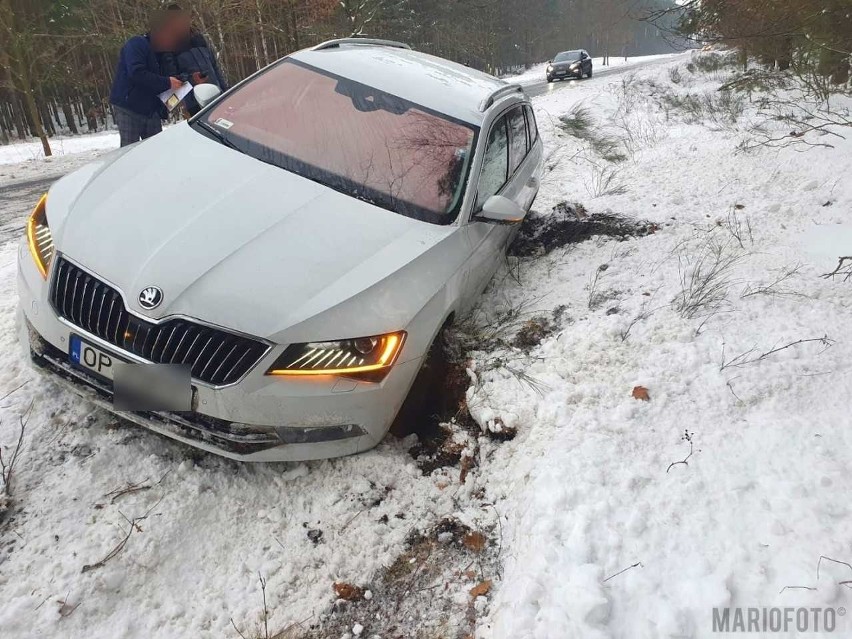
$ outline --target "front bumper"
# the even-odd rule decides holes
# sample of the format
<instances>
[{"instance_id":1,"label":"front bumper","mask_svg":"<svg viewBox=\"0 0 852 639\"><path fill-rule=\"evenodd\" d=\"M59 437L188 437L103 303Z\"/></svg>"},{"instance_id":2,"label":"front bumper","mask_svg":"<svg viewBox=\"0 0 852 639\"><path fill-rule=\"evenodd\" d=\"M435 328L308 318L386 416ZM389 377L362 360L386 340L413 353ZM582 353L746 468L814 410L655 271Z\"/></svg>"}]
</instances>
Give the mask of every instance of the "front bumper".
<instances>
[{"instance_id":1,"label":"front bumper","mask_svg":"<svg viewBox=\"0 0 852 639\"><path fill-rule=\"evenodd\" d=\"M382 383L371 384L340 378L324 378L289 380L263 375L281 350L275 348L239 383L219 389L193 382L193 413L117 412L112 404L112 384L70 364L68 353L71 334L78 335L101 348L127 359L127 354L57 316L48 300L48 286L34 266L23 245L19 254L18 284L19 300L19 338L37 370L76 394L126 420L195 447L236 460L261 462L300 461L350 455L370 449L382 440L401 406L420 367L420 357L396 365Z\"/></svg>"},{"instance_id":2,"label":"front bumper","mask_svg":"<svg viewBox=\"0 0 852 639\"><path fill-rule=\"evenodd\" d=\"M554 71L548 74L548 77L553 79L576 78L582 78L583 74L582 70L574 71L567 70L565 71Z\"/></svg>"}]
</instances>

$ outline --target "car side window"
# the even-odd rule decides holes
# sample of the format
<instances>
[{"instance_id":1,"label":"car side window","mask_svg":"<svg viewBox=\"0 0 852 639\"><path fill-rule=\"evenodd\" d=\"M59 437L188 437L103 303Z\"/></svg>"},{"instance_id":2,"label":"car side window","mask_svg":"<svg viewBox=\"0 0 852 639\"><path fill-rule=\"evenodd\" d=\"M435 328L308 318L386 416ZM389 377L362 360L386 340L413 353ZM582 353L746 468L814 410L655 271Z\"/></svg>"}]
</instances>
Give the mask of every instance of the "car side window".
<instances>
[{"instance_id":1,"label":"car side window","mask_svg":"<svg viewBox=\"0 0 852 639\"><path fill-rule=\"evenodd\" d=\"M509 174L513 175L525 158L528 150L527 145L528 144L525 119L522 106L513 109L508 116L508 121L511 137L510 167Z\"/></svg>"},{"instance_id":2,"label":"car side window","mask_svg":"<svg viewBox=\"0 0 852 639\"><path fill-rule=\"evenodd\" d=\"M529 139L529 146L532 147L538 139L538 133L537 126L533 110L530 106L525 106L525 111L527 120L527 124Z\"/></svg>"},{"instance_id":3,"label":"car side window","mask_svg":"<svg viewBox=\"0 0 852 639\"><path fill-rule=\"evenodd\" d=\"M486 147L482 170L479 181L476 205L476 210L480 210L486 201L492 196L498 193L507 181L509 161L509 141L506 118L502 117L493 124Z\"/></svg>"}]
</instances>

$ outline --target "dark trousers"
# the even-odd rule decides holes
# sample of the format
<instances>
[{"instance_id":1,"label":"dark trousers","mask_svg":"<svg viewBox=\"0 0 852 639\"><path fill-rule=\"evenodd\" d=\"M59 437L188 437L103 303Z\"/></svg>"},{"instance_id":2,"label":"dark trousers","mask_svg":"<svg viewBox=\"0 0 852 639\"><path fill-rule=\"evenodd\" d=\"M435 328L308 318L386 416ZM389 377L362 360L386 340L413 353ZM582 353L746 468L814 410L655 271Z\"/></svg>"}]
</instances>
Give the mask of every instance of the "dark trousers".
<instances>
[{"instance_id":1,"label":"dark trousers","mask_svg":"<svg viewBox=\"0 0 852 639\"><path fill-rule=\"evenodd\" d=\"M113 104L115 116L115 121L119 131L120 137L120 145L123 147L148 138L162 131L162 121L158 115L150 117L141 115Z\"/></svg>"}]
</instances>

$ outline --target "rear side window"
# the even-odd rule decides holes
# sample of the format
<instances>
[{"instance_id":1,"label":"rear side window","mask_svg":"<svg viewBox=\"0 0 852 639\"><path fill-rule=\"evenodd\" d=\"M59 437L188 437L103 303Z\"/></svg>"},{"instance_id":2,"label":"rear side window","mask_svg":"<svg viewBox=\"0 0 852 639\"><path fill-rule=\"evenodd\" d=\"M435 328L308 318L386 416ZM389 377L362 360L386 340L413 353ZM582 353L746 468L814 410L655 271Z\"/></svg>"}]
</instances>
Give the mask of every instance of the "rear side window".
<instances>
[{"instance_id":1,"label":"rear side window","mask_svg":"<svg viewBox=\"0 0 852 639\"><path fill-rule=\"evenodd\" d=\"M509 174L514 174L527 155L528 145L525 119L522 107L517 107L510 112L508 116L508 124L511 135L510 167Z\"/></svg>"},{"instance_id":2,"label":"rear side window","mask_svg":"<svg viewBox=\"0 0 852 639\"><path fill-rule=\"evenodd\" d=\"M479 210L490 197L498 193L507 180L509 161L509 141L506 118L502 116L493 126L488 138L478 190L476 209Z\"/></svg>"},{"instance_id":3,"label":"rear side window","mask_svg":"<svg viewBox=\"0 0 852 639\"><path fill-rule=\"evenodd\" d=\"M530 149L538 139L538 133L537 126L533 110L530 106L526 106L525 111L527 119L527 125L530 143Z\"/></svg>"}]
</instances>

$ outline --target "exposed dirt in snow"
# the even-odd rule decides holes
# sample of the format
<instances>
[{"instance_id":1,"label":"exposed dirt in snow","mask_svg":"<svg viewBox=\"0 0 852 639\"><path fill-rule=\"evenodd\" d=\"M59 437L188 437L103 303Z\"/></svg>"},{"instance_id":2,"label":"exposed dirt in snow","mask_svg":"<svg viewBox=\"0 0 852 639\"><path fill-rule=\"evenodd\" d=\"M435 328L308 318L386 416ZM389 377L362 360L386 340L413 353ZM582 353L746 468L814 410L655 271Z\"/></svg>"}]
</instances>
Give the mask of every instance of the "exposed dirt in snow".
<instances>
[{"instance_id":1,"label":"exposed dirt in snow","mask_svg":"<svg viewBox=\"0 0 852 639\"><path fill-rule=\"evenodd\" d=\"M656 232L660 228L657 224L617 215L607 212L590 214L582 204L570 204L563 202L556 205L551 212L545 215L533 213L529 215L522 225L518 236L510 249L509 254L519 257L530 257L538 255L545 255L558 248L563 248L570 244L576 244L597 236L625 239L629 237L642 237Z\"/></svg>"},{"instance_id":2,"label":"exposed dirt in snow","mask_svg":"<svg viewBox=\"0 0 852 639\"><path fill-rule=\"evenodd\" d=\"M392 564L378 572L370 583L360 584L356 587L360 595L348 601L339 596L332 612L321 625L303 635L306 639L321 639L346 636L357 626L363 628L364 636L395 637L409 637L415 639L464 639L473 635L478 619L485 609L494 578L499 574L499 523L492 532L476 530L455 518L444 518L426 532L412 534L406 541L406 549Z\"/></svg>"}]
</instances>

